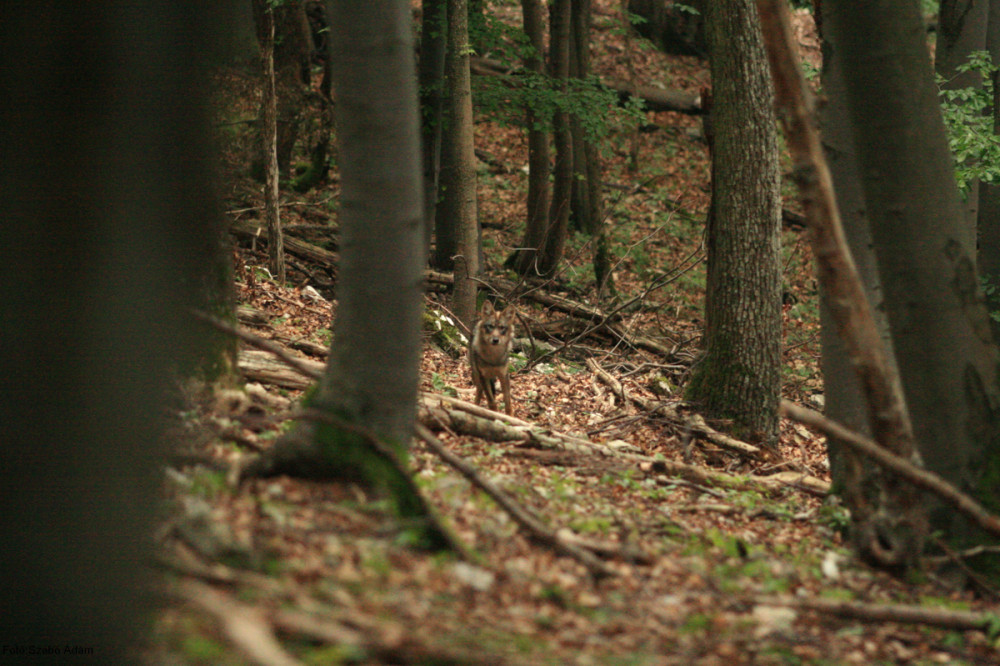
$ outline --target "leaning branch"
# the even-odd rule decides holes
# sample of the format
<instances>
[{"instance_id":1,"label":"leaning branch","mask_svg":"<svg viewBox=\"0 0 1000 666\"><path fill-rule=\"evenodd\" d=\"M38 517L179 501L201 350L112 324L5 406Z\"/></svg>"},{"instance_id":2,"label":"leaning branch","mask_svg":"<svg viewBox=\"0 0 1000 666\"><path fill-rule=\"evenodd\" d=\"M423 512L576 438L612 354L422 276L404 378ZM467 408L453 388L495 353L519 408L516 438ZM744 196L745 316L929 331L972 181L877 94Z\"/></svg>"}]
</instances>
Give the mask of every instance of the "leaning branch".
<instances>
[{"instance_id":1,"label":"leaning branch","mask_svg":"<svg viewBox=\"0 0 1000 666\"><path fill-rule=\"evenodd\" d=\"M904 478L915 486L931 492L969 518L986 531L996 536L1000 536L1000 519L990 513L972 498L958 490L935 473L918 467L906 459L896 455L881 447L873 441L858 434L814 411L784 400L781 404L781 415L818 430L870 458L887 469Z\"/></svg>"}]
</instances>

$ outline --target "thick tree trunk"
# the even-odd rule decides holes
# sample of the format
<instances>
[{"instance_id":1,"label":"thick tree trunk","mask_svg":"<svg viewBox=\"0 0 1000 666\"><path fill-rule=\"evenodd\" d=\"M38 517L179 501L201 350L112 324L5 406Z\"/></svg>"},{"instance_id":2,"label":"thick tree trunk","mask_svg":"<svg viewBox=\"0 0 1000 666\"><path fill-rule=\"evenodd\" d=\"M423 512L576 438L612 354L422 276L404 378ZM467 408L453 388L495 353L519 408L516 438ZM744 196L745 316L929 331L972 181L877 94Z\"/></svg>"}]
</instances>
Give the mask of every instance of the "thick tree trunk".
<instances>
[{"instance_id":1,"label":"thick tree trunk","mask_svg":"<svg viewBox=\"0 0 1000 666\"><path fill-rule=\"evenodd\" d=\"M192 329L189 308L207 303L202 289L213 284L220 214L212 187L205 65L217 29L231 24L230 4L183 1L72 3L41 1L0 5L0 91L0 144L11 167L0 170L4 218L0 228L0 396L4 454L0 500L0 529L7 544L0 551L0 615L5 646L80 646L93 652L49 661L132 663L141 651L152 621L156 574L150 567L163 471L163 412L172 378L192 361L200 338Z\"/></svg>"},{"instance_id":2,"label":"thick tree trunk","mask_svg":"<svg viewBox=\"0 0 1000 666\"><path fill-rule=\"evenodd\" d=\"M874 0L861 7L846 0L824 2L824 26L840 48L846 93L885 300L899 371L925 465L958 487L972 489L987 506L998 506L1000 463L1000 433L996 411L1000 398L997 382L998 358L980 296L975 264L964 235L962 211L934 83L923 38L923 22L915 3ZM954 541L968 543L977 539L970 525L947 509L932 513L932 523Z\"/></svg>"},{"instance_id":3,"label":"thick tree trunk","mask_svg":"<svg viewBox=\"0 0 1000 666\"><path fill-rule=\"evenodd\" d=\"M779 171L773 93L755 8L749 0L719 0L708 4L706 18L713 86L712 126L715 139L712 152L713 192L707 239L708 247L708 270L706 290L705 356L694 371L687 393L710 416L733 419L738 428L748 432L744 438L770 446L776 445L780 386L780 350L781 328L779 243L780 221Z\"/></svg>"},{"instance_id":4,"label":"thick tree trunk","mask_svg":"<svg viewBox=\"0 0 1000 666\"><path fill-rule=\"evenodd\" d=\"M853 262L839 219L832 180L813 121L811 100L800 71L788 10L783 0L757 0L761 16L790 154L796 167L793 174L799 187L829 322L834 323L857 380L855 384L865 399L865 424L883 448L906 461L915 457L916 448L911 424L906 411L899 382L882 343L880 331ZM845 454L839 480L840 490L851 513L852 535L858 554L872 563L901 573L917 567L927 529L926 511L914 487L893 473L865 472L862 461ZM840 83L827 68L826 79L837 90ZM837 64L831 59L832 72L838 74Z\"/></svg>"},{"instance_id":5,"label":"thick tree trunk","mask_svg":"<svg viewBox=\"0 0 1000 666\"><path fill-rule=\"evenodd\" d=\"M840 50L824 32L822 81L827 102L819 109L825 155L833 181L840 218L850 252L886 352L886 360L894 376L898 376L873 246L850 121L844 97ZM825 390L825 412L828 417L856 432L871 435L869 424L869 411L863 390L844 343L831 316L828 290L821 287L820 315L821 319L822 368ZM846 501L860 520L864 512L859 509L861 504L874 506L876 502L864 496L877 491L882 473L880 468L870 465L852 450L843 448L835 439L828 438L828 448L834 485L845 493L855 493Z\"/></svg>"}]
</instances>

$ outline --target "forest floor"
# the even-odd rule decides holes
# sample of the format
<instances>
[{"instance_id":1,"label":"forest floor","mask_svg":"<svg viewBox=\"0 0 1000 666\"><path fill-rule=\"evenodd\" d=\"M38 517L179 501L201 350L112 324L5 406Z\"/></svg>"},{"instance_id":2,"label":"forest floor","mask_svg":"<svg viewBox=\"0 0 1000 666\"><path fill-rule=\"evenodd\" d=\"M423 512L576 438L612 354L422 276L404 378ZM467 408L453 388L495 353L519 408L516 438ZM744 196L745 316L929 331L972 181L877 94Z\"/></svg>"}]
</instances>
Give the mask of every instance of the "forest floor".
<instances>
[{"instance_id":1,"label":"forest floor","mask_svg":"<svg viewBox=\"0 0 1000 666\"><path fill-rule=\"evenodd\" d=\"M534 537L497 504L417 439L409 460L421 490L472 556L434 556L407 546L384 501L353 484L307 482L285 478L234 485L234 472L291 425L287 416L303 392L284 370L249 370L246 390L193 389L174 433L178 456L167 472L168 515L158 534L172 602L159 616L148 663L265 664L744 664L999 663L996 634L942 623L949 611L996 611L996 597L975 596L941 580L903 581L858 562L841 536L846 513L822 492L829 477L823 438L785 420L776 457L736 454L699 421L682 399L682 387L699 350L704 290L703 222L709 198L707 153L698 116L648 112L648 132L613 131L603 155L607 221L615 262L616 297L596 298L587 237L572 235L564 272L538 289L607 311L639 295L619 323L627 341L644 334L654 345L630 344L597 329L513 378L514 412L522 437L503 443L490 434L500 429L441 427L443 410L470 414L460 403L436 401L433 396L472 400L467 364L428 335L422 361L423 417L444 444L557 536L599 556L599 567L552 549L552 539ZM323 283L336 269L293 254L288 286L279 286L267 276L264 245L237 233L237 290L246 329L320 365L330 341L335 302ZM523 234L527 155L523 132L477 109L479 196L488 277L504 276L501 263ZM785 298L783 397L806 406L822 406L816 286L806 237L800 230L783 230ZM595 0L594 67L599 75L696 93L709 82L706 64L696 58L667 56L624 33L617 2ZM234 69L218 74L229 221L259 222L260 187L246 177L251 121L256 115L256 74ZM306 194L283 192L283 221L292 233L335 251L337 178ZM559 347L585 329L587 321L522 295L513 302L536 338ZM429 285L427 310L444 312L450 297L442 285ZM809 58L819 55L805 18L799 35ZM919 621L890 613L901 603L927 611ZM513 367L521 369L532 342L521 340ZM632 140L639 142L636 169L627 168ZM597 367L621 383L624 394L598 375Z\"/></svg>"}]
</instances>

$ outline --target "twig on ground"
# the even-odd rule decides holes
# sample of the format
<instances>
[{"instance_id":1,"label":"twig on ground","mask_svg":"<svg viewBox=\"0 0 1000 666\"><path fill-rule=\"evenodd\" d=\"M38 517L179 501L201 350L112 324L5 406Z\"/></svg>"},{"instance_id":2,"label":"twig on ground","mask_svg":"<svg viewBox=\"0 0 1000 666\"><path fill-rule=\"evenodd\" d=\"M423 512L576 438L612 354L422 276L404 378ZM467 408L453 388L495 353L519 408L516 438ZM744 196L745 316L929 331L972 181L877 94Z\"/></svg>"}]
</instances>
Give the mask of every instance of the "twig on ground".
<instances>
[{"instance_id":1,"label":"twig on ground","mask_svg":"<svg viewBox=\"0 0 1000 666\"><path fill-rule=\"evenodd\" d=\"M703 418L697 415L687 416L681 415L674 406L667 403L655 403L639 396L628 393L620 382L609 373L601 368L593 358L586 360L586 365L624 401L631 401L647 412L668 418L687 427L691 432L723 448L743 456L759 460L769 456L760 448L728 436L715 430L706 424Z\"/></svg>"},{"instance_id":2,"label":"twig on ground","mask_svg":"<svg viewBox=\"0 0 1000 666\"><path fill-rule=\"evenodd\" d=\"M503 491L493 483L481 477L475 468L447 449L444 444L423 425L417 424L416 429L417 436L436 454L443 460L458 471L472 483L484 491L502 508L537 542L562 554L574 558L586 567L591 574L598 578L614 575L614 571L601 561L591 552L571 543L548 528L534 515L516 503Z\"/></svg>"}]
</instances>

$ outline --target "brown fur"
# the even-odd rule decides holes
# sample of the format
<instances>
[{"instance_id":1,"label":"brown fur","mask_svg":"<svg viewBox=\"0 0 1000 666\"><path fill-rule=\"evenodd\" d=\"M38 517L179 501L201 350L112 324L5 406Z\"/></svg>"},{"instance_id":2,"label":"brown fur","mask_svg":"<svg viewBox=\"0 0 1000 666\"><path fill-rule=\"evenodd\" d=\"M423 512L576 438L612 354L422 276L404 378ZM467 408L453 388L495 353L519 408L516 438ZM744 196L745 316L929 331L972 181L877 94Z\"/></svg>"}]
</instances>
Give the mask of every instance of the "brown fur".
<instances>
[{"instance_id":1,"label":"brown fur","mask_svg":"<svg viewBox=\"0 0 1000 666\"><path fill-rule=\"evenodd\" d=\"M512 304L498 312L489 301L485 301L480 311L479 319L474 327L468 355L473 384L476 388L475 403L478 405L485 394L490 410L496 410L495 379L499 379L503 390L506 414L512 415L512 404L509 377L509 356L513 341L513 321L515 314Z\"/></svg>"}]
</instances>

